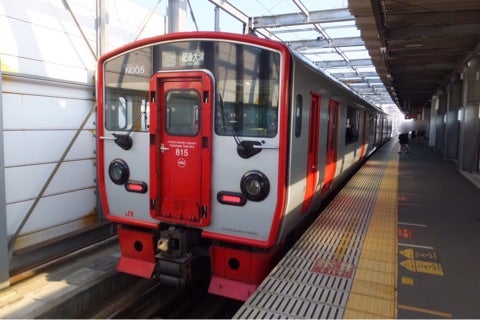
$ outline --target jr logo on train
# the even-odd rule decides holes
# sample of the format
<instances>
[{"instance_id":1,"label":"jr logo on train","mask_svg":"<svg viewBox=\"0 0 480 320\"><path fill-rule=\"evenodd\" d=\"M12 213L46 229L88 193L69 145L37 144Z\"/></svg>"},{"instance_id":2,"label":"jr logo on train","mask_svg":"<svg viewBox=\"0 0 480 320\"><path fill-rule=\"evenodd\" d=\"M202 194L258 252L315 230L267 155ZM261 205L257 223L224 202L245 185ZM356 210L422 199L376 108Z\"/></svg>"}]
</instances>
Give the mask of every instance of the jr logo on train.
<instances>
[{"instance_id":1,"label":"jr logo on train","mask_svg":"<svg viewBox=\"0 0 480 320\"><path fill-rule=\"evenodd\" d=\"M105 217L117 225L121 254L117 269L122 272L178 284L184 284L191 278L196 259L210 259L210 292L244 301L255 290L277 261L286 237L311 213L318 209L324 197L391 136L391 121L387 115L323 72L281 43L246 35L212 32L188 32L171 34L140 40L103 55L98 62L98 176L100 196Z\"/></svg>"}]
</instances>

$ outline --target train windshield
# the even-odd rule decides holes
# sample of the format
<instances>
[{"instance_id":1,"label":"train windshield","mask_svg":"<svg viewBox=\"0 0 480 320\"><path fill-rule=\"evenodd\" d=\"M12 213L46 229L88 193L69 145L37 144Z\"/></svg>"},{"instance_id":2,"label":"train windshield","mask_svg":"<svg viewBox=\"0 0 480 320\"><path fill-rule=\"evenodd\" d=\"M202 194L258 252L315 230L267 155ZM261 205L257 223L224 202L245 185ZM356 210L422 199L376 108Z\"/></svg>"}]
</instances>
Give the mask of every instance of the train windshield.
<instances>
[{"instance_id":1,"label":"train windshield","mask_svg":"<svg viewBox=\"0 0 480 320\"><path fill-rule=\"evenodd\" d=\"M191 40L157 44L140 48L108 60L104 65L105 97L105 125L108 130L141 131L148 130L148 107L149 82L154 73L163 71L203 69L214 74L217 100L215 114L215 132L219 135L258 137L273 137L277 135L280 73L280 56L278 52L246 44L222 41L200 40Z\"/></svg>"}]
</instances>

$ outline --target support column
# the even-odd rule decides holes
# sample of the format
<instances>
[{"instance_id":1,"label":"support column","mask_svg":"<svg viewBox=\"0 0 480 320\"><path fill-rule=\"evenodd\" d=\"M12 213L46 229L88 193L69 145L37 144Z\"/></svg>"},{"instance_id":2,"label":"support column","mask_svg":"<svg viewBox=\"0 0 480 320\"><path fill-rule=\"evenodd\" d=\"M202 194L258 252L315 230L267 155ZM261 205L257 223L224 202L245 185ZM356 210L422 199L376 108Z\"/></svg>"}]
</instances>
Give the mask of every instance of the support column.
<instances>
[{"instance_id":1,"label":"support column","mask_svg":"<svg viewBox=\"0 0 480 320\"><path fill-rule=\"evenodd\" d=\"M435 125L436 133L436 141L435 148L442 152L444 155L445 151L445 137L447 117L447 98L446 93L442 91L438 96L439 101L437 113L437 121Z\"/></svg>"},{"instance_id":2,"label":"support column","mask_svg":"<svg viewBox=\"0 0 480 320\"><path fill-rule=\"evenodd\" d=\"M220 7L216 6L215 5L214 12L214 30L216 31L220 31Z\"/></svg>"},{"instance_id":3,"label":"support column","mask_svg":"<svg viewBox=\"0 0 480 320\"><path fill-rule=\"evenodd\" d=\"M444 151L444 159L453 160L458 160L459 137L460 131L460 123L459 114L461 107L461 82L458 76L453 76L450 81L448 85L446 90L447 94L446 117L446 123Z\"/></svg>"},{"instance_id":4,"label":"support column","mask_svg":"<svg viewBox=\"0 0 480 320\"><path fill-rule=\"evenodd\" d=\"M480 57L475 57L468 62L463 72L462 105L464 106L463 119L461 126L461 156L459 169L469 171L478 171L478 158L480 138L480 93L478 92L480 89Z\"/></svg>"},{"instance_id":5,"label":"support column","mask_svg":"<svg viewBox=\"0 0 480 320\"><path fill-rule=\"evenodd\" d=\"M109 16L105 2L107 0L97 0L96 7L97 35L96 33L97 40L96 38L97 44L97 59L104 53L108 50L108 31L107 29Z\"/></svg>"},{"instance_id":6,"label":"support column","mask_svg":"<svg viewBox=\"0 0 480 320\"><path fill-rule=\"evenodd\" d=\"M182 31L186 31L187 4L187 0L168 0L168 6L167 10L168 14L168 33L178 32Z\"/></svg>"},{"instance_id":7,"label":"support column","mask_svg":"<svg viewBox=\"0 0 480 320\"><path fill-rule=\"evenodd\" d=\"M5 177L4 154L3 127L3 100L2 77L2 72L0 66L0 290L9 286L9 267L10 261L8 251L7 225L6 220L6 214ZM0 63L1 66L1 60Z\"/></svg>"},{"instance_id":8,"label":"support column","mask_svg":"<svg viewBox=\"0 0 480 320\"><path fill-rule=\"evenodd\" d=\"M431 110L429 126L429 146L433 148L436 144L437 137L436 136L436 128L438 121L437 119L438 115L439 103L439 99L438 95L434 95L432 98Z\"/></svg>"}]
</instances>

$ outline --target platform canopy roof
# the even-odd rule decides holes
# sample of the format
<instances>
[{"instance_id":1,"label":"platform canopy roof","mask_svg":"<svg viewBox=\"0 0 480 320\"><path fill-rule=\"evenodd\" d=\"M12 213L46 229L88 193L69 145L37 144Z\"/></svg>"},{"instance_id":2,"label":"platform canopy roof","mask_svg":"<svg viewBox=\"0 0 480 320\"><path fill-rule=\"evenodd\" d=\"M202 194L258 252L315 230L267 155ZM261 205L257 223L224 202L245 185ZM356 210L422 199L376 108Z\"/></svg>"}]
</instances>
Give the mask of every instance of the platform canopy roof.
<instances>
[{"instance_id":1,"label":"platform canopy roof","mask_svg":"<svg viewBox=\"0 0 480 320\"><path fill-rule=\"evenodd\" d=\"M347 1L289 0L268 1L260 0L210 0L208 1L243 23L245 33L254 31L257 35L281 41L348 86L373 104L384 107L395 106L389 94L375 68L354 19L347 6ZM195 1L190 1L195 16Z\"/></svg>"},{"instance_id":2,"label":"platform canopy roof","mask_svg":"<svg viewBox=\"0 0 480 320\"><path fill-rule=\"evenodd\" d=\"M356 24L361 30L361 37L364 41L377 71L385 86L398 105L406 112L413 112L422 108L430 106L432 96L445 88L452 79L459 79L468 61L480 53L480 0L349 0L349 10L355 16Z\"/></svg>"},{"instance_id":3,"label":"platform canopy roof","mask_svg":"<svg viewBox=\"0 0 480 320\"><path fill-rule=\"evenodd\" d=\"M256 0L209 0L209 2L243 23L247 31L252 29L261 36L282 41L373 103L380 106L395 105L403 111L407 113L423 107L429 107L433 96L440 88L445 87L453 76L459 76L466 62L480 52L480 0L474 0L332 0L276 0L272 1ZM198 1L189 1L194 8Z\"/></svg>"}]
</instances>

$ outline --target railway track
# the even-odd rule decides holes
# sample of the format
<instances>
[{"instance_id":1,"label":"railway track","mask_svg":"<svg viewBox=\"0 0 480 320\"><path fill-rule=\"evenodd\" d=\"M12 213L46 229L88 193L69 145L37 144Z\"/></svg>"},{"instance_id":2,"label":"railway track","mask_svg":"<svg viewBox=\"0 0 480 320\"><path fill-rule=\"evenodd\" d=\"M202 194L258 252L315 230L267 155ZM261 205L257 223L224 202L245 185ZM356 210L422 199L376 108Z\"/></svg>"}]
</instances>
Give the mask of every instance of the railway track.
<instances>
[{"instance_id":1,"label":"railway track","mask_svg":"<svg viewBox=\"0 0 480 320\"><path fill-rule=\"evenodd\" d=\"M240 307L243 302L209 294L207 292L208 286L204 284L200 285L191 285L181 288L175 288L167 285L159 284L152 284L153 280L139 281L139 283L126 292L116 294L96 307L91 313L85 315L85 318L98 319L144 319L159 318L182 319L220 319L231 318Z\"/></svg>"},{"instance_id":2,"label":"railway track","mask_svg":"<svg viewBox=\"0 0 480 320\"><path fill-rule=\"evenodd\" d=\"M107 301L103 301L93 308L89 313L84 315L83 318L100 319L140 319L159 318L182 319L220 319L231 318L244 302L208 294L209 277L208 276L209 268L203 268L205 275L200 275L196 277L187 285L179 287L163 284L152 279L140 279L133 285L123 292L119 292L110 296Z\"/></svg>"}]
</instances>

